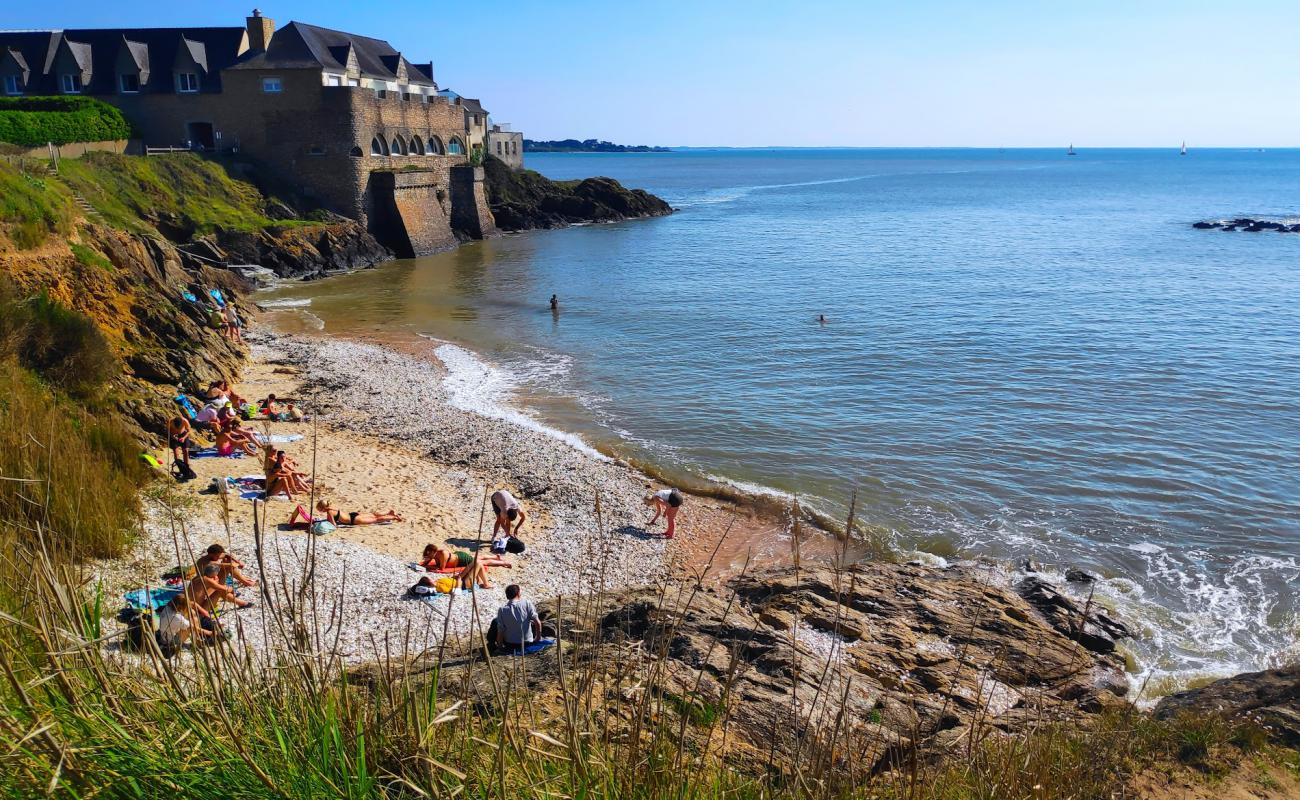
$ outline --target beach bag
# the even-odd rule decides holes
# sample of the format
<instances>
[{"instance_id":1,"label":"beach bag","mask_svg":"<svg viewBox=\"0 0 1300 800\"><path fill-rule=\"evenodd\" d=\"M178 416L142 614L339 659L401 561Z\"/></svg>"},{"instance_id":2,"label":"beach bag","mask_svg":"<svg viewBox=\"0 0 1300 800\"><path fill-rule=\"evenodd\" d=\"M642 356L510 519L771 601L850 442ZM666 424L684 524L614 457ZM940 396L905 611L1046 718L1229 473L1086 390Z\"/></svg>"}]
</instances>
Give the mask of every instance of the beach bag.
<instances>
[{"instance_id":1,"label":"beach bag","mask_svg":"<svg viewBox=\"0 0 1300 800\"><path fill-rule=\"evenodd\" d=\"M135 652L139 652L143 650L146 635L153 637L157 631L152 611L145 611L129 606L119 613L117 619L126 625L126 632L123 644L123 649Z\"/></svg>"},{"instance_id":2,"label":"beach bag","mask_svg":"<svg viewBox=\"0 0 1300 800\"><path fill-rule=\"evenodd\" d=\"M310 532L315 535L326 535L335 531L337 526L326 520L319 520L312 523L310 528Z\"/></svg>"},{"instance_id":3,"label":"beach bag","mask_svg":"<svg viewBox=\"0 0 1300 800\"><path fill-rule=\"evenodd\" d=\"M514 536L510 536L506 542L505 548L508 553L517 554L521 554L525 552L526 546L522 540Z\"/></svg>"}]
</instances>

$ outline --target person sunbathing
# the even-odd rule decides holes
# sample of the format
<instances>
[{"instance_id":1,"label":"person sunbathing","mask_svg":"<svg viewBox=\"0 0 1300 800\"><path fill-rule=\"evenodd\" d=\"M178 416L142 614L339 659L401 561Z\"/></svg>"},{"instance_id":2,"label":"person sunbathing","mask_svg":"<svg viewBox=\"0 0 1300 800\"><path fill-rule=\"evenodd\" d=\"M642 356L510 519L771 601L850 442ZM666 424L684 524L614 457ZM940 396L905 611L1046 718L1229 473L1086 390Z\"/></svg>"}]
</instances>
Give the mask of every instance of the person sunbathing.
<instances>
[{"instance_id":1,"label":"person sunbathing","mask_svg":"<svg viewBox=\"0 0 1300 800\"><path fill-rule=\"evenodd\" d=\"M429 543L424 549L420 565L428 571L440 571L471 566L475 560L474 554L464 551L452 551ZM480 555L477 560L478 564L485 567L498 567L513 568L512 564L494 555Z\"/></svg>"},{"instance_id":2,"label":"person sunbathing","mask_svg":"<svg viewBox=\"0 0 1300 800\"><path fill-rule=\"evenodd\" d=\"M325 515L325 519L335 525L361 526L403 521L402 517L391 509L387 512L342 512L329 504L323 499L316 504L316 509Z\"/></svg>"},{"instance_id":3,"label":"person sunbathing","mask_svg":"<svg viewBox=\"0 0 1300 800\"><path fill-rule=\"evenodd\" d=\"M214 612L221 601L228 601L241 609L253 606L252 602L239 600L234 590L218 580L220 569L216 564L208 564L188 585L185 592L190 602L206 612Z\"/></svg>"},{"instance_id":4,"label":"person sunbathing","mask_svg":"<svg viewBox=\"0 0 1300 800\"><path fill-rule=\"evenodd\" d=\"M219 571L217 577L220 584L225 585L228 578L232 577L240 584L245 587L255 587L258 582L245 576L242 571L245 565L227 552L223 546L218 543L214 543L208 547L205 553L197 559L196 566L197 570L200 574L210 565L216 565Z\"/></svg>"},{"instance_id":5,"label":"person sunbathing","mask_svg":"<svg viewBox=\"0 0 1300 800\"><path fill-rule=\"evenodd\" d=\"M265 484L265 493L268 498L280 494L286 495L292 501L294 493L302 494L310 492L311 479L289 466L292 462L288 459L283 450L274 451L274 455L268 457L265 470L266 479ZM272 448L267 447L269 454Z\"/></svg>"},{"instance_id":6,"label":"person sunbathing","mask_svg":"<svg viewBox=\"0 0 1300 800\"><path fill-rule=\"evenodd\" d=\"M237 452L242 452L248 455L257 455L257 445L242 433L240 431L235 420L228 420L222 426L216 437L215 443L218 455L223 456L230 456Z\"/></svg>"}]
</instances>

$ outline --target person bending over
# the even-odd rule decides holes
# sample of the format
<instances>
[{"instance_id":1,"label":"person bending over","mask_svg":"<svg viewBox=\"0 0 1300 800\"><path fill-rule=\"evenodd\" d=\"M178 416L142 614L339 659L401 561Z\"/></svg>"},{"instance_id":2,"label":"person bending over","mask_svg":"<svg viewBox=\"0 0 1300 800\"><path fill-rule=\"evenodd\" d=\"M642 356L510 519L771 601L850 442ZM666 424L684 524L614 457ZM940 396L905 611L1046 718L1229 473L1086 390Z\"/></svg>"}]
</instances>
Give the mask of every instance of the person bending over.
<instances>
[{"instance_id":1,"label":"person bending over","mask_svg":"<svg viewBox=\"0 0 1300 800\"><path fill-rule=\"evenodd\" d=\"M177 416L170 420L168 426L168 445L171 451L173 462L180 465L180 473L187 478L197 477L190 466L189 451L192 433L190 424L182 417Z\"/></svg>"},{"instance_id":2,"label":"person bending over","mask_svg":"<svg viewBox=\"0 0 1300 800\"><path fill-rule=\"evenodd\" d=\"M498 610L496 644L498 648L516 651L522 650L525 646L541 638L541 624L536 608L532 602L521 597L521 588L516 584L510 584L505 591L507 602Z\"/></svg>"},{"instance_id":3,"label":"person bending over","mask_svg":"<svg viewBox=\"0 0 1300 800\"><path fill-rule=\"evenodd\" d=\"M204 626L203 619L197 616L195 608L188 602L184 592L174 598L158 612L158 635L164 639L172 639L178 646L197 637L197 641L210 642L216 638L215 625Z\"/></svg>"},{"instance_id":4,"label":"person bending over","mask_svg":"<svg viewBox=\"0 0 1300 800\"><path fill-rule=\"evenodd\" d=\"M503 530L508 534L517 536L519 531L526 520L526 514L517 501L509 491L503 489L492 493L491 501L496 517L493 530L494 538L498 530ZM512 522L514 526L511 530Z\"/></svg>"},{"instance_id":5,"label":"person bending over","mask_svg":"<svg viewBox=\"0 0 1300 800\"><path fill-rule=\"evenodd\" d=\"M316 509L324 514L326 520L335 525L343 525L354 526L380 524L395 521L400 522L404 519L391 509L387 512L342 512L323 499L316 504Z\"/></svg>"},{"instance_id":6,"label":"person bending over","mask_svg":"<svg viewBox=\"0 0 1300 800\"><path fill-rule=\"evenodd\" d=\"M655 515L649 524L653 526L662 514L667 520L667 528L665 534L665 538L673 538L675 531L675 518L683 502L683 495L676 489L663 489L647 496L644 500L645 505L654 507Z\"/></svg>"},{"instance_id":7,"label":"person bending over","mask_svg":"<svg viewBox=\"0 0 1300 800\"><path fill-rule=\"evenodd\" d=\"M224 586L228 578L232 578L241 585L245 587L253 587L257 585L257 581L246 577L243 573L244 563L234 558L231 554L227 553L222 545L215 543L208 547L206 551L196 562L196 570L201 573L210 565L216 565L219 571L217 577L219 584Z\"/></svg>"}]
</instances>

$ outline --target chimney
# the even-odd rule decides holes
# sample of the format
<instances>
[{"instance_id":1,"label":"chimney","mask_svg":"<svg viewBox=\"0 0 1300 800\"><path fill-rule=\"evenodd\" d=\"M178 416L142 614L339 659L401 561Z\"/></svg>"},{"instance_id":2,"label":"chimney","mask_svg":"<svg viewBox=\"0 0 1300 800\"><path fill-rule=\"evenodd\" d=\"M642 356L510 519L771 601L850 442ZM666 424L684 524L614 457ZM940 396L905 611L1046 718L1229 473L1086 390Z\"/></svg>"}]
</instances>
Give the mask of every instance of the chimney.
<instances>
[{"instance_id":1,"label":"chimney","mask_svg":"<svg viewBox=\"0 0 1300 800\"><path fill-rule=\"evenodd\" d=\"M259 9L254 9L251 16L245 19L249 45L249 52L256 53L265 51L270 44L275 28L274 20L262 16Z\"/></svg>"}]
</instances>

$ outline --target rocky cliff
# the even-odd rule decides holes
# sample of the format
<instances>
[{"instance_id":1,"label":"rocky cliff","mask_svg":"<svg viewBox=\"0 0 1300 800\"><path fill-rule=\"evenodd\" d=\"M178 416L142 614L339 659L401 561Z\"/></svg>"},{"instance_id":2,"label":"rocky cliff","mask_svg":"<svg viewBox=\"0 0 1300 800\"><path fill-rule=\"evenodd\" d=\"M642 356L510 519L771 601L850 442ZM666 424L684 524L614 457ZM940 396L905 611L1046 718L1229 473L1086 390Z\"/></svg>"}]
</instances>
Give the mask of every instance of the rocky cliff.
<instances>
[{"instance_id":1,"label":"rocky cliff","mask_svg":"<svg viewBox=\"0 0 1300 800\"><path fill-rule=\"evenodd\" d=\"M618 181L604 177L595 177L577 181L553 181L532 170L513 170L503 162L489 156L485 162L488 201L498 229L509 231L560 227L583 222L608 222L637 218L669 215L674 210L663 200L643 190L625 188Z\"/></svg>"}]
</instances>

